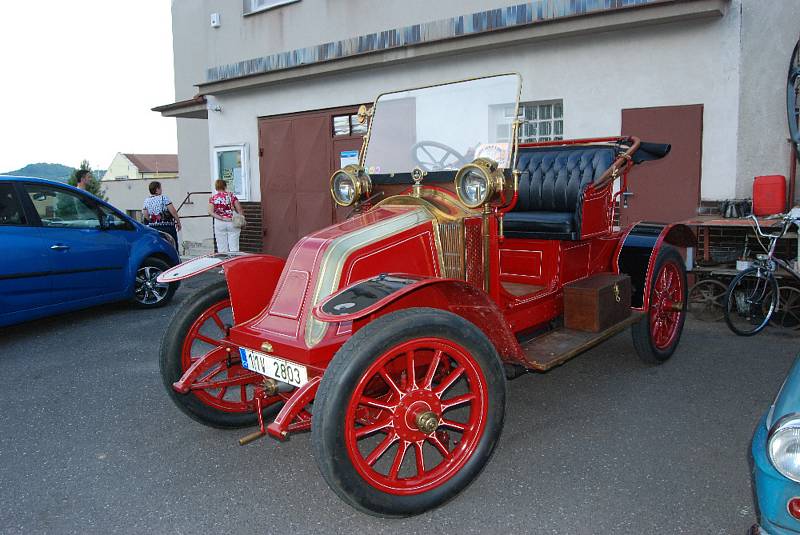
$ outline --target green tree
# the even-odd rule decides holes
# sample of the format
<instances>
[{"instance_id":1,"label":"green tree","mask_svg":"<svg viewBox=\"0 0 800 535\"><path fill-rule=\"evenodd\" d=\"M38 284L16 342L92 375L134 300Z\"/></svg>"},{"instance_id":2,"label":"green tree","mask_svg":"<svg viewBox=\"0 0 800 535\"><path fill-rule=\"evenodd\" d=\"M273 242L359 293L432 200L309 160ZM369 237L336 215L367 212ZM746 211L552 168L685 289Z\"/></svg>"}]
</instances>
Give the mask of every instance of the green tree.
<instances>
[{"instance_id":1,"label":"green tree","mask_svg":"<svg viewBox=\"0 0 800 535\"><path fill-rule=\"evenodd\" d=\"M78 169L74 170L69 179L68 183L73 186L77 186L77 173L81 170L87 170L90 172L91 178L87 186L87 191L100 198L107 201L108 199L103 188L102 190L101 184L99 179L91 168L91 166L88 160L84 159L81 163Z\"/></svg>"}]
</instances>

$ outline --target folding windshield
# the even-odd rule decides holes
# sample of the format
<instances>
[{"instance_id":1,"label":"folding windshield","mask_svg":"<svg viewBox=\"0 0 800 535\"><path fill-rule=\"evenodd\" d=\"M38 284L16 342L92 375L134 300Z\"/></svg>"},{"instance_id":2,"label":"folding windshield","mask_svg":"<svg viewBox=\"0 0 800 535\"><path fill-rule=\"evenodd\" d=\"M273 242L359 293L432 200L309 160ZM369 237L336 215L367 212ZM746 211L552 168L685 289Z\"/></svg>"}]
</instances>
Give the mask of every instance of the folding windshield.
<instances>
[{"instance_id":1,"label":"folding windshield","mask_svg":"<svg viewBox=\"0 0 800 535\"><path fill-rule=\"evenodd\" d=\"M487 157L497 162L501 168L510 168L513 148L512 124L517 115L520 89L520 77L516 74L508 74L380 95L375 104L369 140L363 166L371 176L407 174L417 166L428 172L454 171L478 157Z\"/></svg>"}]
</instances>

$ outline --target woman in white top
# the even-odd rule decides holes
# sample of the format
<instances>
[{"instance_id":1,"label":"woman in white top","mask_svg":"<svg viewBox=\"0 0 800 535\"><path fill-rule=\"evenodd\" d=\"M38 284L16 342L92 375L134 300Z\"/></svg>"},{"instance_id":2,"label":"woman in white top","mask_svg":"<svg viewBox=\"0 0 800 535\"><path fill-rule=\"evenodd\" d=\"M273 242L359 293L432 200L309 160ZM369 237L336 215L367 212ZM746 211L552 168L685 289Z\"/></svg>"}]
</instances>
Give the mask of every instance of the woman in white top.
<instances>
[{"instance_id":1,"label":"woman in white top","mask_svg":"<svg viewBox=\"0 0 800 535\"><path fill-rule=\"evenodd\" d=\"M148 188L151 195L143 201L143 221L149 226L155 229L168 233L174 240L177 250L178 237L176 232L181 230L181 225L180 218L174 206L171 201L167 196L162 194L161 184L157 181L154 181L149 184Z\"/></svg>"}]
</instances>

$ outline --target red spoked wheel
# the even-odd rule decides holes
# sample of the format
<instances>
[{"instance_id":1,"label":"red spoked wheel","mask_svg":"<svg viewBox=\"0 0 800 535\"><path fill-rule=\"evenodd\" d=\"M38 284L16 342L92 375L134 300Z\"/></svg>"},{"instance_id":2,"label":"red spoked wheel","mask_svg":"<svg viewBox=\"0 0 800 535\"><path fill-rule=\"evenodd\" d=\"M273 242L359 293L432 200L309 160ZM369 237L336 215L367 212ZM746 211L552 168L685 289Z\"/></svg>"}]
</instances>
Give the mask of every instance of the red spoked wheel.
<instances>
[{"instance_id":1,"label":"red spoked wheel","mask_svg":"<svg viewBox=\"0 0 800 535\"><path fill-rule=\"evenodd\" d=\"M651 295L649 320L653 343L657 349L662 350L669 348L679 333L679 324L684 311L684 289L680 271L681 265L668 261L663 263L653 284L653 291Z\"/></svg>"},{"instance_id":2,"label":"red spoked wheel","mask_svg":"<svg viewBox=\"0 0 800 535\"><path fill-rule=\"evenodd\" d=\"M444 339L420 338L400 344L379 357L362 376L351 398L346 417L346 447L351 460L361 476L378 489L395 494L414 494L424 492L441 484L458 472L476 448L485 426L488 401L486 381L480 368L466 349Z\"/></svg>"},{"instance_id":3,"label":"red spoked wheel","mask_svg":"<svg viewBox=\"0 0 800 535\"><path fill-rule=\"evenodd\" d=\"M432 309L395 312L379 319L357 332L337 353L324 375L316 398L312 434L318 465L329 484L344 500L369 513L390 516L418 514L447 500L467 485L488 460L501 429L505 394L504 373L495 349L478 328L458 316Z\"/></svg>"},{"instance_id":4,"label":"red spoked wheel","mask_svg":"<svg viewBox=\"0 0 800 535\"><path fill-rule=\"evenodd\" d=\"M193 389L193 394L206 405L227 412L253 412L255 405L253 399L253 385L261 380L258 375L245 369L238 363L228 367L227 363L217 363L203 373L198 382L204 387ZM225 352L219 341L225 337L227 328L232 324L232 310L229 298L225 298L204 311L194 322L185 336L181 354L181 364L183 373L199 359L210 352Z\"/></svg>"},{"instance_id":5,"label":"red spoked wheel","mask_svg":"<svg viewBox=\"0 0 800 535\"><path fill-rule=\"evenodd\" d=\"M641 359L650 363L660 363L666 361L674 352L680 339L685 321L687 306L687 284L685 268L682 257L673 247L663 246L659 250L654 267L650 291L649 305L646 318L632 327L634 345Z\"/></svg>"},{"instance_id":6,"label":"red spoked wheel","mask_svg":"<svg viewBox=\"0 0 800 535\"><path fill-rule=\"evenodd\" d=\"M254 425L257 421L254 398L255 386L264 378L241 367L237 354L229 359L220 341L227 335L227 330L233 323L231 304L225 280L204 289L189 297L170 323L162 341L160 359L162 380L171 398L181 410L197 421L216 427L234 428ZM191 366L204 357L209 355L216 358L208 362L189 386L190 391L184 394L176 391L173 384L181 378ZM267 400L263 407L278 403L283 398L276 396Z\"/></svg>"}]
</instances>

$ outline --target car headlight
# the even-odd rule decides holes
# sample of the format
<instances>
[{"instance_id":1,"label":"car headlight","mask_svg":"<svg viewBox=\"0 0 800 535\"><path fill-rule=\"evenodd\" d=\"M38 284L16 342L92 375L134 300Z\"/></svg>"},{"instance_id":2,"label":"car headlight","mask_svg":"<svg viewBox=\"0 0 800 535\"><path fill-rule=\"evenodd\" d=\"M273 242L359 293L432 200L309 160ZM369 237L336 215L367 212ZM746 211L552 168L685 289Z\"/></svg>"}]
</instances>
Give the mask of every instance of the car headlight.
<instances>
[{"instance_id":1,"label":"car headlight","mask_svg":"<svg viewBox=\"0 0 800 535\"><path fill-rule=\"evenodd\" d=\"M177 249L177 245L173 237L169 234L163 231L158 231L160 235L160 237L169 243L172 247Z\"/></svg>"},{"instance_id":2,"label":"car headlight","mask_svg":"<svg viewBox=\"0 0 800 535\"><path fill-rule=\"evenodd\" d=\"M335 202L341 206L350 206L371 192L372 184L370 179L363 169L355 165L349 165L344 168L337 171L332 175L330 182L330 187L332 196Z\"/></svg>"},{"instance_id":3,"label":"car headlight","mask_svg":"<svg viewBox=\"0 0 800 535\"><path fill-rule=\"evenodd\" d=\"M503 190L504 182L502 171L498 169L496 162L486 158L479 158L462 167L457 173L455 179L455 188L460 201L469 208L477 208L494 199Z\"/></svg>"},{"instance_id":4,"label":"car headlight","mask_svg":"<svg viewBox=\"0 0 800 535\"><path fill-rule=\"evenodd\" d=\"M768 441L768 452L770 460L778 472L795 482L800 482L800 414L794 413L785 416L778 420L769 432Z\"/></svg>"}]
</instances>

